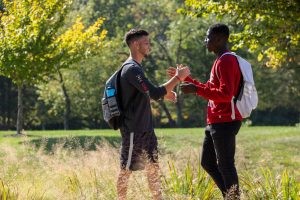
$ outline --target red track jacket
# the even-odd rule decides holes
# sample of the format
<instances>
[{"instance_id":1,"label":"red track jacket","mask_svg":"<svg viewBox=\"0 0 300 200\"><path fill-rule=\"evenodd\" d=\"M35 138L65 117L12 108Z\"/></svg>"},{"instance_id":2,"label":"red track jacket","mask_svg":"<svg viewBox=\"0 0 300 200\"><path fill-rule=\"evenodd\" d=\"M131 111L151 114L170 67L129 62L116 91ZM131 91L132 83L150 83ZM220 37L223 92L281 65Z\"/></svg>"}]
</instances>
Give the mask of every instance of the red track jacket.
<instances>
[{"instance_id":1,"label":"red track jacket","mask_svg":"<svg viewBox=\"0 0 300 200\"><path fill-rule=\"evenodd\" d=\"M231 101L233 100L233 96L237 96L240 85L241 77L241 72L239 67L238 62L235 56L226 54L220 58L218 57L215 61L211 70L210 79L206 83L202 83L196 80L189 76L184 81L193 83L197 86L197 90L196 94L203 97L208 100L209 100L207 110L207 124L227 122L238 120L242 120L242 118L234 103L235 119L232 119L232 114Z\"/></svg>"}]
</instances>

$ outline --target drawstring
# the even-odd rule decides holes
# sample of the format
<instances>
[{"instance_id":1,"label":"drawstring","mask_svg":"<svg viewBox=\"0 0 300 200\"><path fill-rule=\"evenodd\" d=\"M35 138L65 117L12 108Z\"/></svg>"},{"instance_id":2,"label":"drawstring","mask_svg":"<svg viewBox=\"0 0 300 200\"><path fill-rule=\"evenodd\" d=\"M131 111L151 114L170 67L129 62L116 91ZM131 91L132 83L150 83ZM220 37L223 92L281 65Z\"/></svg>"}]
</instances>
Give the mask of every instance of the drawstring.
<instances>
[{"instance_id":1,"label":"drawstring","mask_svg":"<svg viewBox=\"0 0 300 200\"><path fill-rule=\"evenodd\" d=\"M126 170L129 170L130 168L132 157L133 148L134 142L133 144L134 136L134 132L131 132L130 135L130 145L129 149L128 158L126 166Z\"/></svg>"},{"instance_id":2,"label":"drawstring","mask_svg":"<svg viewBox=\"0 0 300 200\"><path fill-rule=\"evenodd\" d=\"M234 97L233 95L231 102L231 110L232 114L231 115L232 120L236 119L235 118L235 114L234 101Z\"/></svg>"}]
</instances>

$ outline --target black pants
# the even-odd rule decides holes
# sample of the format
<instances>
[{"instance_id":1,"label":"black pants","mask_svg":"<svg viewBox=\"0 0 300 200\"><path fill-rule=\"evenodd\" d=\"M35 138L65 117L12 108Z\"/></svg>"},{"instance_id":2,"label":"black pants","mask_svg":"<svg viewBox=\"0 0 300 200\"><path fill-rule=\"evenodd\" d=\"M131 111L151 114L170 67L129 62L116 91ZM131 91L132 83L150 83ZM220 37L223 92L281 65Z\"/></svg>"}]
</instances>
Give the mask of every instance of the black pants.
<instances>
[{"instance_id":1,"label":"black pants","mask_svg":"<svg viewBox=\"0 0 300 200\"><path fill-rule=\"evenodd\" d=\"M235 156L236 136L239 130L241 125L241 121L235 121L231 122L221 123L212 124L208 125L205 130L205 136L203 144L202 154L201 161L201 165L209 175L210 175L221 191L225 198L226 192L235 192L234 196L238 195L239 186L238 179L237 171L236 170L234 156Z\"/></svg>"}]
</instances>

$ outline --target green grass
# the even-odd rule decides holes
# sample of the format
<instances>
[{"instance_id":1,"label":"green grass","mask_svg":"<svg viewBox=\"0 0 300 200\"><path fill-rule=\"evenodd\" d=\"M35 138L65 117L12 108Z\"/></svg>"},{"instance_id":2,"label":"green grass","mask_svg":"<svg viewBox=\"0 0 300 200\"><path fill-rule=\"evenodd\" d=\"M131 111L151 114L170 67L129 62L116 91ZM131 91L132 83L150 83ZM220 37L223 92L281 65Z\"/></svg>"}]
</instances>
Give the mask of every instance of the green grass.
<instances>
[{"instance_id":1,"label":"green grass","mask_svg":"<svg viewBox=\"0 0 300 200\"><path fill-rule=\"evenodd\" d=\"M118 131L108 130L78 130L74 131L26 131L27 137L13 137L14 131L0 131L0 199L101 199L108 200L116 198L115 182L119 167L119 159L118 150L120 143L120 135ZM237 137L236 163L241 182L242 194L245 200L267 199L298 200L300 185L300 127L242 127ZM163 191L165 198L171 200L188 199L192 200L201 199L221 199L220 193L207 175L199 166L199 156L204 134L204 128L191 128L187 129L155 129L159 140L161 169L162 173ZM129 199L151 199L147 186L147 182L141 172L136 172L132 177L128 193Z\"/></svg>"},{"instance_id":2,"label":"green grass","mask_svg":"<svg viewBox=\"0 0 300 200\"><path fill-rule=\"evenodd\" d=\"M236 161L239 169L246 170L253 170L257 169L257 165L264 167L269 167L275 170L280 170L287 168L295 172L298 180L300 180L300 150L300 127L273 127L242 127L237 137L237 157ZM27 137L10 137L15 132L0 132L0 144L8 144L17 148L21 145L27 143L31 143L38 148L43 144L47 151L51 151L54 145L64 140L64 147L74 149L80 147L89 150L95 150L97 145L104 141L108 141L113 147L118 147L120 142L120 135L118 131L110 130L81 130L59 131L26 131ZM204 128L187 128L185 129L179 128L177 129L156 129L156 133L158 137L161 153L164 154L176 155L179 151L189 151L193 150L200 151L204 135ZM198 155L193 159L198 159Z\"/></svg>"},{"instance_id":3,"label":"green grass","mask_svg":"<svg viewBox=\"0 0 300 200\"><path fill-rule=\"evenodd\" d=\"M60 131L62 130L54 131L26 131L26 137L20 136L16 136L14 132L10 131L4 132L0 132L0 144L8 144L17 148L23 144L30 143L34 144L38 149L42 144L47 146L46 148L49 152L55 144L59 143L63 140L67 140L66 148L67 147L75 148L79 147L83 147L87 142L91 143L90 150L95 150L95 145L101 143L101 141L106 140L112 144L117 145L120 141L119 132L110 130L82 130ZM77 143L72 144L68 144L68 141L75 141L80 142L76 144Z\"/></svg>"}]
</instances>

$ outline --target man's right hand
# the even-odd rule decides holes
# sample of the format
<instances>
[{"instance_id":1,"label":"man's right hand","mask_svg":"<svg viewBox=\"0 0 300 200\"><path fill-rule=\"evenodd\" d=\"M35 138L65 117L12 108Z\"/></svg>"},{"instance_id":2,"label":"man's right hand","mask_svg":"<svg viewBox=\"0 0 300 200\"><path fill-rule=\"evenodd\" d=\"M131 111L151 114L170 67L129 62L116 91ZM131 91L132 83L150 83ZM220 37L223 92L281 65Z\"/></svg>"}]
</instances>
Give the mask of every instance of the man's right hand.
<instances>
[{"instance_id":1,"label":"man's right hand","mask_svg":"<svg viewBox=\"0 0 300 200\"><path fill-rule=\"evenodd\" d=\"M178 65L177 68L170 67L167 72L169 74L167 75L172 75L171 79L164 84L162 85L166 88L167 92L169 92L173 90L175 86L179 83L178 80L180 81L184 81L185 78L190 75L190 72L189 67L181 65Z\"/></svg>"},{"instance_id":2,"label":"man's right hand","mask_svg":"<svg viewBox=\"0 0 300 200\"><path fill-rule=\"evenodd\" d=\"M191 93L195 94L197 91L197 86L195 84L191 83L183 83L185 84L181 84L180 87L181 91L185 94L189 94Z\"/></svg>"},{"instance_id":3,"label":"man's right hand","mask_svg":"<svg viewBox=\"0 0 300 200\"><path fill-rule=\"evenodd\" d=\"M176 72L176 68L171 66L172 67L169 67L166 71L169 78L173 78L171 77L175 76Z\"/></svg>"},{"instance_id":4,"label":"man's right hand","mask_svg":"<svg viewBox=\"0 0 300 200\"><path fill-rule=\"evenodd\" d=\"M180 65L178 65L176 71L175 76L178 76L181 81L184 81L185 78L190 75L190 70L188 66Z\"/></svg>"}]
</instances>

